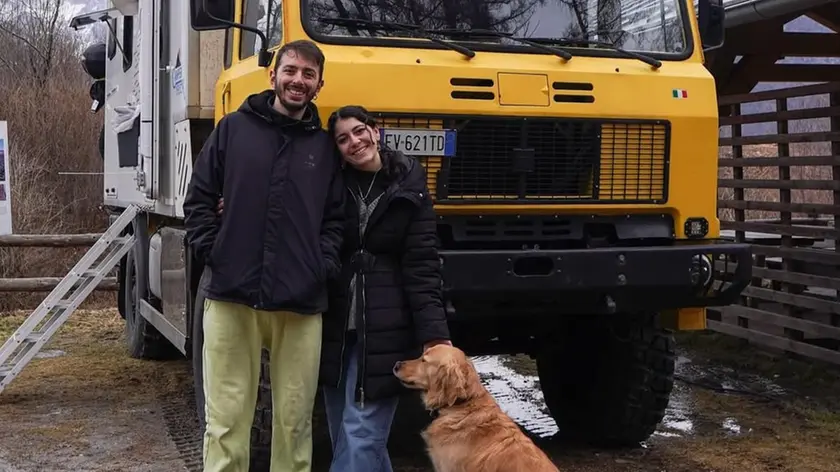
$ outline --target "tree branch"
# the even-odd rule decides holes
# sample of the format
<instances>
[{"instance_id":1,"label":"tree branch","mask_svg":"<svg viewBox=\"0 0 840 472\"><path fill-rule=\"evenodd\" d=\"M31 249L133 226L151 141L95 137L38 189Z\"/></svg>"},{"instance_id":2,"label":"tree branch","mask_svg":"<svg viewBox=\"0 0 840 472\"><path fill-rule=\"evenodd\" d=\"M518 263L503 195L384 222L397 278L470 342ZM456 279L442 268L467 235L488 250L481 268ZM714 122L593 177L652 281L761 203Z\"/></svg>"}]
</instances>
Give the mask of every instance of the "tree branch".
<instances>
[{"instance_id":1,"label":"tree branch","mask_svg":"<svg viewBox=\"0 0 840 472\"><path fill-rule=\"evenodd\" d=\"M0 24L0 31L5 33L22 42L33 51L38 54L41 58L46 60L46 57L40 49L28 39L12 30Z\"/></svg>"}]
</instances>

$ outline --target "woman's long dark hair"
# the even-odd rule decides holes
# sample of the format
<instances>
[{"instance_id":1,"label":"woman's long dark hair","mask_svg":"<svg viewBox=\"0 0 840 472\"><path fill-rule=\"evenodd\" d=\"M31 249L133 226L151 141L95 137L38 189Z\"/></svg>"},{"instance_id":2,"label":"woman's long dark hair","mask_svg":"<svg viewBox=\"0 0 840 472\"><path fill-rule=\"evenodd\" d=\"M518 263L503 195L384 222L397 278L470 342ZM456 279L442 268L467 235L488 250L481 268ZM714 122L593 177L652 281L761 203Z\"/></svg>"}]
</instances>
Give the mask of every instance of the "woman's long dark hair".
<instances>
[{"instance_id":1,"label":"woman's long dark hair","mask_svg":"<svg viewBox=\"0 0 840 472\"><path fill-rule=\"evenodd\" d=\"M376 119L363 107L359 105L347 105L336 110L331 114L328 120L328 130L330 135L335 139L335 130L337 122L345 119L354 118L373 129L378 126ZM399 152L391 149L380 142L379 148L379 152L382 163L382 171L387 178L391 180L395 180L407 170L405 159ZM377 141L371 135L371 142L376 143Z\"/></svg>"}]
</instances>

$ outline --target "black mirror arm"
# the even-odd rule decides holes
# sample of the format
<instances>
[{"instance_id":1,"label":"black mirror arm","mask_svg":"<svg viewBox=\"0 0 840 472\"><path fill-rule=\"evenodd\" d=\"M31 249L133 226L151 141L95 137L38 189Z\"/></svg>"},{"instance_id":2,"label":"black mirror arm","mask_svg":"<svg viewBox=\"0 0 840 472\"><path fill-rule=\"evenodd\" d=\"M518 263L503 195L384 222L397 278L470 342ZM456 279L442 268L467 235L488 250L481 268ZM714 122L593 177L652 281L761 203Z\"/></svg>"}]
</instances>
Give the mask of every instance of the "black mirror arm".
<instances>
[{"instance_id":1,"label":"black mirror arm","mask_svg":"<svg viewBox=\"0 0 840 472\"><path fill-rule=\"evenodd\" d=\"M716 45L708 46L705 41L710 33L710 27L714 32L713 16L713 12L717 10L723 15L723 8L721 0L699 0L698 5L698 27L702 45L704 49L708 47L714 48L720 45ZM724 28L723 19L719 17L720 29ZM725 33L720 30L721 36Z\"/></svg>"},{"instance_id":2,"label":"black mirror arm","mask_svg":"<svg viewBox=\"0 0 840 472\"><path fill-rule=\"evenodd\" d=\"M258 55L258 63L260 67L269 67L273 59L274 53L267 50L267 39L264 33L257 28L216 17L210 11L207 6L207 0L203 0L203 6L206 14L209 18L222 24L225 24L232 27L236 27L256 34L261 39L261 46Z\"/></svg>"}]
</instances>

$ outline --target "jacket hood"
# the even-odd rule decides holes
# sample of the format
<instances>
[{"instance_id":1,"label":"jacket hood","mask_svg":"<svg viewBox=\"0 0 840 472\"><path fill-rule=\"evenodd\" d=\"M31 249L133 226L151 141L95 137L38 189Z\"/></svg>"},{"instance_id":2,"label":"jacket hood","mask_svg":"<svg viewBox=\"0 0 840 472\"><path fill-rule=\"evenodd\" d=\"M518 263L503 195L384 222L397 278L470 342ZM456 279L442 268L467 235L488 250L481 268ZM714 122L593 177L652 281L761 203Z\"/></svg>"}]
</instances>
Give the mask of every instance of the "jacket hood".
<instances>
[{"instance_id":1,"label":"jacket hood","mask_svg":"<svg viewBox=\"0 0 840 472\"><path fill-rule=\"evenodd\" d=\"M388 172L391 177L391 184L390 186L411 192L419 192L423 190L427 184L425 169L420 163L419 159L406 155L399 151L389 150L387 161Z\"/></svg>"},{"instance_id":2,"label":"jacket hood","mask_svg":"<svg viewBox=\"0 0 840 472\"><path fill-rule=\"evenodd\" d=\"M314 103L310 102L306 106L302 119L297 120L277 112L273 107L273 103L276 98L275 92L271 88L248 96L238 109L241 112L257 116L270 124L278 125L284 127L300 127L306 131L315 131L322 128L322 124L317 107Z\"/></svg>"}]
</instances>

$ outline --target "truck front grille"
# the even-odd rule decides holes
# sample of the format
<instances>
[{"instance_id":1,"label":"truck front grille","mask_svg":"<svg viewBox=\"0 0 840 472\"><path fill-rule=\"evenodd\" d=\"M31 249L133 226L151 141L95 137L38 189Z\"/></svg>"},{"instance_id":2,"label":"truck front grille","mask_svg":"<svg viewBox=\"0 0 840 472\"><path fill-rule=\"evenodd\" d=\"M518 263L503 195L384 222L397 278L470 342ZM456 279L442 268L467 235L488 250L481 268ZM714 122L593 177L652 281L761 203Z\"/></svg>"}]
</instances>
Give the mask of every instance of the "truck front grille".
<instances>
[{"instance_id":1,"label":"truck front grille","mask_svg":"<svg viewBox=\"0 0 840 472\"><path fill-rule=\"evenodd\" d=\"M453 129L457 131L455 157L417 156L427 168L430 189L438 203L660 203L666 202L670 136L669 123L662 121L596 120L554 118L437 116L431 117L382 114L377 116L383 128Z\"/></svg>"}]
</instances>

